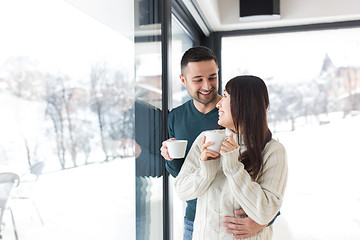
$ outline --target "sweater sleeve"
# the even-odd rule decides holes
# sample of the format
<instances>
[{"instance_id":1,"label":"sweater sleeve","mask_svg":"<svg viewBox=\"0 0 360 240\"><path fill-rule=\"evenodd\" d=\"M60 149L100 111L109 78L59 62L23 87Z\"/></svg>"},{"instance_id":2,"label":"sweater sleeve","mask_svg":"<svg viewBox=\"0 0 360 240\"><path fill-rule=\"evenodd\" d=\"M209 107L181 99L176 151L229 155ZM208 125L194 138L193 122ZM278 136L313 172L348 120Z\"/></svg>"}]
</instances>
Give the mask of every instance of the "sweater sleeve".
<instances>
[{"instance_id":1,"label":"sweater sleeve","mask_svg":"<svg viewBox=\"0 0 360 240\"><path fill-rule=\"evenodd\" d=\"M223 169L225 174L229 181L230 187L234 198L241 206L249 217L258 223L262 225L268 224L278 212L282 204L284 194L287 181L287 176L288 172L286 154L284 147L278 142L273 140L267 144L263 152L264 164L261 177L256 182L252 180L248 172L244 169L244 165L238 160L239 153L238 149L223 155Z\"/></svg>"},{"instance_id":2,"label":"sweater sleeve","mask_svg":"<svg viewBox=\"0 0 360 240\"><path fill-rule=\"evenodd\" d=\"M175 189L180 199L187 201L197 198L206 191L215 177L217 172L220 167L220 159L205 161L200 161L201 149L200 144L203 134L200 134L192 146L187 156L179 174L175 179L174 183Z\"/></svg>"}]
</instances>

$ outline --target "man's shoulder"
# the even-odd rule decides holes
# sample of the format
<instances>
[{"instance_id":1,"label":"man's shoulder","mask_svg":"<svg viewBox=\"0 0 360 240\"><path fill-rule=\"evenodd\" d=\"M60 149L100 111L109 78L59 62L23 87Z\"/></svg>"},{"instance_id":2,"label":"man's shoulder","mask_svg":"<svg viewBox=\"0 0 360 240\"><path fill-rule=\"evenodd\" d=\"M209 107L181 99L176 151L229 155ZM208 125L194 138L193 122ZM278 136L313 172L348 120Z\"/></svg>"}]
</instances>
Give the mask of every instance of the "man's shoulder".
<instances>
[{"instance_id":1,"label":"man's shoulder","mask_svg":"<svg viewBox=\"0 0 360 240\"><path fill-rule=\"evenodd\" d=\"M190 106L191 108L191 101L193 100L188 100L188 101L179 106L176 107L171 110L169 114L176 114L183 113L185 109L189 108Z\"/></svg>"}]
</instances>

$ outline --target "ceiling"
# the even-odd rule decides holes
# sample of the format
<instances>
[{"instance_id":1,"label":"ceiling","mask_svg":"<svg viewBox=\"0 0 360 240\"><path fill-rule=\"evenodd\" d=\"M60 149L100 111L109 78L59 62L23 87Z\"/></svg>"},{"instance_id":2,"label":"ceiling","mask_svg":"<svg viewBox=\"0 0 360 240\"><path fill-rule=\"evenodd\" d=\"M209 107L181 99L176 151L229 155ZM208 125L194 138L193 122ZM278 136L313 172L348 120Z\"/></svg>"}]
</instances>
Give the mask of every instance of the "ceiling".
<instances>
[{"instance_id":1,"label":"ceiling","mask_svg":"<svg viewBox=\"0 0 360 240\"><path fill-rule=\"evenodd\" d=\"M280 0L280 19L268 21L242 22L239 21L239 10L240 0L176 0L182 1L199 25L203 31L207 36L211 32L239 30L287 26L302 25L317 23L339 22L343 21L360 20L360 0ZM137 9L139 0L134 0L134 4L130 1L108 0L66 0L67 2L97 19L113 29L123 34L128 32L127 37L132 38L133 34L133 30L130 24L121 24L130 20L138 20L134 15L134 8ZM139 27L135 29L135 36L154 34L160 34L160 27L156 25L152 25L147 28ZM127 4L126 8L123 4Z\"/></svg>"},{"instance_id":2,"label":"ceiling","mask_svg":"<svg viewBox=\"0 0 360 240\"><path fill-rule=\"evenodd\" d=\"M288 26L313 24L314 23L322 23L357 20L360 20L360 0L280 0L280 19L276 20L248 22L239 22L239 10L240 0L182 0L194 17L198 23L202 21L203 22L199 24L206 35L207 30L211 32L262 28Z\"/></svg>"}]
</instances>

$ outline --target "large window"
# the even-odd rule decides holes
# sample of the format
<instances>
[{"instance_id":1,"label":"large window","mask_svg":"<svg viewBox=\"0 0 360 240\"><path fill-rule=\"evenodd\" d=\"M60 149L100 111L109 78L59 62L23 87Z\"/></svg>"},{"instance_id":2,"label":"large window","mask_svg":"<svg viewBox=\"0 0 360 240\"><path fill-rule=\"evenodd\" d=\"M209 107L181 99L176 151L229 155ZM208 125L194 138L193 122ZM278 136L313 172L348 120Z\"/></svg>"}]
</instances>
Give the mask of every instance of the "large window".
<instances>
[{"instance_id":1,"label":"large window","mask_svg":"<svg viewBox=\"0 0 360 240\"><path fill-rule=\"evenodd\" d=\"M268 115L271 129L275 138L285 145L288 154L289 178L285 197L280 216L276 219L274 238L278 240L329 239L360 239L360 194L358 190L360 164L358 154L358 139L360 132L360 28L325 30L244 36L222 38L222 72L223 88L229 79L237 75L247 74L256 75L264 79L269 89L270 101L270 109Z\"/></svg>"},{"instance_id":2,"label":"large window","mask_svg":"<svg viewBox=\"0 0 360 240\"><path fill-rule=\"evenodd\" d=\"M112 29L99 20L97 14L108 16L109 12L101 10L101 2L96 9L91 9L91 5L84 4L85 10L79 10L80 0L76 8L67 1L57 0L0 1L0 113L0 173L12 171L20 176L20 185L13 189L8 205L12 210L0 209L4 213L1 224L3 239L14 239L16 233L21 240L46 239L135 239L135 198L134 129L134 69L133 14L133 0L122 1L118 11L125 8L126 13L117 12L117 16L128 16L123 21L114 24ZM5 197L0 189L0 202ZM11 224L13 215L15 225Z\"/></svg>"}]
</instances>

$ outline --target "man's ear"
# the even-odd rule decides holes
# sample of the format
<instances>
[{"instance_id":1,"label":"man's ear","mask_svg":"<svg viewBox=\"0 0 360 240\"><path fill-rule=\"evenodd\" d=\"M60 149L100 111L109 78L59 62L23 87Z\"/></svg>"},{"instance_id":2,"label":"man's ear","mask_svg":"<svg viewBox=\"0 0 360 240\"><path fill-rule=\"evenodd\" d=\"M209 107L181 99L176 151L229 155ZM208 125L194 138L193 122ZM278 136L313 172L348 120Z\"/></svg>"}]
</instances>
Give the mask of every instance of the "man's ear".
<instances>
[{"instance_id":1,"label":"man's ear","mask_svg":"<svg viewBox=\"0 0 360 240\"><path fill-rule=\"evenodd\" d=\"M185 81L186 83L185 77L181 74L180 73L179 77L181 81L185 88L186 88L186 84Z\"/></svg>"}]
</instances>

